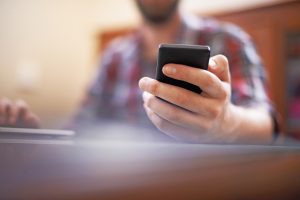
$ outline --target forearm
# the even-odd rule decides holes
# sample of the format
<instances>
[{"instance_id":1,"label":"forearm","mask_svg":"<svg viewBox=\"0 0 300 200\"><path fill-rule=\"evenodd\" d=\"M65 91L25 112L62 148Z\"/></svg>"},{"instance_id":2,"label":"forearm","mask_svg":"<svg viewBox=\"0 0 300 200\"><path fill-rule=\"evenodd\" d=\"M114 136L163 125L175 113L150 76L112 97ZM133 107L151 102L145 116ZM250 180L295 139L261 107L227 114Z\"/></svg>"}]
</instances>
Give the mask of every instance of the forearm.
<instances>
[{"instance_id":1,"label":"forearm","mask_svg":"<svg viewBox=\"0 0 300 200\"><path fill-rule=\"evenodd\" d=\"M232 116L230 120L231 120L232 124L229 124L230 133L234 141L246 143L270 143L272 140L273 129L273 125L272 118L268 111L262 108L248 108L232 105L230 105L230 111Z\"/></svg>"}]
</instances>

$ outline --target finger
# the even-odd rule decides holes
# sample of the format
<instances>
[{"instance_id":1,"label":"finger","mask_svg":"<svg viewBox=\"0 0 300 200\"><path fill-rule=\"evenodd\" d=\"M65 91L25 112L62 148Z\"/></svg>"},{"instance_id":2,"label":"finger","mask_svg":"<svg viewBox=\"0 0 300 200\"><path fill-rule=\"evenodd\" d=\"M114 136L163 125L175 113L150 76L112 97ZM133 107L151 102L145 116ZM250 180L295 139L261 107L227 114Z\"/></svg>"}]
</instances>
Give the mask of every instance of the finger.
<instances>
[{"instance_id":1,"label":"finger","mask_svg":"<svg viewBox=\"0 0 300 200\"><path fill-rule=\"evenodd\" d=\"M11 102L8 98L3 98L1 99L0 108L0 124L3 125L8 125L10 108L12 103Z\"/></svg>"},{"instance_id":2,"label":"finger","mask_svg":"<svg viewBox=\"0 0 300 200\"><path fill-rule=\"evenodd\" d=\"M16 108L16 112L17 120L21 122L21 124L24 120L25 122L25 118L29 112L29 110L28 106L26 102L22 100L17 100L15 104Z\"/></svg>"},{"instance_id":3,"label":"finger","mask_svg":"<svg viewBox=\"0 0 300 200\"><path fill-rule=\"evenodd\" d=\"M202 129L201 125L206 121L205 118L204 118L193 113L171 104L161 100L157 98L151 94L144 91L143 95L143 99L145 103L145 105L162 118L172 123L189 129L200 130Z\"/></svg>"},{"instance_id":4,"label":"finger","mask_svg":"<svg viewBox=\"0 0 300 200\"><path fill-rule=\"evenodd\" d=\"M228 59L223 55L217 55L212 57L211 57L209 61L209 65L208 70L214 74L221 80L225 82L230 83L231 79L229 66Z\"/></svg>"},{"instance_id":5,"label":"finger","mask_svg":"<svg viewBox=\"0 0 300 200\"><path fill-rule=\"evenodd\" d=\"M10 112L9 115L9 124L11 125L15 125L17 123L18 117L18 106L17 108L16 104L13 104L10 109L9 112Z\"/></svg>"},{"instance_id":6,"label":"finger","mask_svg":"<svg viewBox=\"0 0 300 200\"><path fill-rule=\"evenodd\" d=\"M144 106L145 110L147 115L152 123L161 131L167 135L179 141L192 142L198 142L198 135L202 134L200 133L192 132L184 128L177 125L175 125L168 121L162 118L155 113L149 108L145 105Z\"/></svg>"},{"instance_id":7,"label":"finger","mask_svg":"<svg viewBox=\"0 0 300 200\"><path fill-rule=\"evenodd\" d=\"M4 112L3 101L4 100L0 99L0 124L1 126L4 122Z\"/></svg>"},{"instance_id":8,"label":"finger","mask_svg":"<svg viewBox=\"0 0 300 200\"><path fill-rule=\"evenodd\" d=\"M16 102L17 118L19 122L23 127L32 128L39 128L41 123L40 120L37 115L36 115L31 112L30 112L28 104L25 101L21 100L17 100Z\"/></svg>"},{"instance_id":9,"label":"finger","mask_svg":"<svg viewBox=\"0 0 300 200\"><path fill-rule=\"evenodd\" d=\"M146 104L144 104L144 108L145 110L147 115L152 123L161 131L167 135L177 140L182 141L194 143L221 143L228 142L228 138L223 138L225 137L221 134L208 134L204 130L204 132L188 129L187 128L176 125L164 119L151 110Z\"/></svg>"},{"instance_id":10,"label":"finger","mask_svg":"<svg viewBox=\"0 0 300 200\"><path fill-rule=\"evenodd\" d=\"M224 93L221 81L216 75L210 72L209 71L183 65L175 64L168 64L163 67L163 73L168 76L175 79L191 83L199 87L209 96L218 98L219 97L224 95Z\"/></svg>"},{"instance_id":11,"label":"finger","mask_svg":"<svg viewBox=\"0 0 300 200\"><path fill-rule=\"evenodd\" d=\"M31 113L27 113L27 114L24 118L24 126L28 128L39 128L40 126L40 120L35 114Z\"/></svg>"},{"instance_id":12,"label":"finger","mask_svg":"<svg viewBox=\"0 0 300 200\"><path fill-rule=\"evenodd\" d=\"M185 89L179 87L164 83L162 83L156 80L150 78L144 77L139 81L139 85L141 89L165 100L192 112L200 114L206 116L210 116L210 104L209 99L206 98L200 95Z\"/></svg>"}]
</instances>

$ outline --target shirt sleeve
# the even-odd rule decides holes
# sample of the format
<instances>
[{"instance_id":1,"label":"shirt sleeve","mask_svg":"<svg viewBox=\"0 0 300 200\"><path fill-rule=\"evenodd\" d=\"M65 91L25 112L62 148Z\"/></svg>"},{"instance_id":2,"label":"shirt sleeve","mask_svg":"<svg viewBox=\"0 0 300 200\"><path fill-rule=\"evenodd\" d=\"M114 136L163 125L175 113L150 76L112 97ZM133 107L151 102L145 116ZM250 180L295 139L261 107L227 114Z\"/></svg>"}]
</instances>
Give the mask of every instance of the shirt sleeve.
<instances>
[{"instance_id":1,"label":"shirt sleeve","mask_svg":"<svg viewBox=\"0 0 300 200\"><path fill-rule=\"evenodd\" d=\"M228 59L230 68L231 78L232 93L231 100L234 104L245 107L249 107L259 109L264 109L269 112L273 120L274 136L278 134L279 130L279 125L277 115L273 105L269 98L268 85L267 87L268 82L267 75L261 59L257 53L256 49L253 42L250 38L244 31L237 27L230 24L224 25L223 40L223 51L225 55Z\"/></svg>"},{"instance_id":2,"label":"shirt sleeve","mask_svg":"<svg viewBox=\"0 0 300 200\"><path fill-rule=\"evenodd\" d=\"M269 100L266 89L267 79L262 62L256 51L254 45L248 36L240 29L233 25L225 25L221 33L219 33L218 37L222 37L221 47L219 47L219 52L214 53L221 53L225 55L228 59L230 68L231 77L232 95L231 99L234 104L242 106L251 107L264 107L268 109L269 104Z\"/></svg>"}]
</instances>

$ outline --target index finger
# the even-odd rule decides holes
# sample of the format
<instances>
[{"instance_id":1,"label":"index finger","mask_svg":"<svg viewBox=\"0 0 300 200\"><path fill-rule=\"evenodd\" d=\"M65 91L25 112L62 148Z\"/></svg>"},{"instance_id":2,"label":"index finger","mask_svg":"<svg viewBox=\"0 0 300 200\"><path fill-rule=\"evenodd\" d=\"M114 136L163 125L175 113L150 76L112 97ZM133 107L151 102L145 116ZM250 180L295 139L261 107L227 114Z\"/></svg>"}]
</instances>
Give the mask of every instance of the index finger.
<instances>
[{"instance_id":1,"label":"index finger","mask_svg":"<svg viewBox=\"0 0 300 200\"><path fill-rule=\"evenodd\" d=\"M202 91L206 93L210 96L218 98L224 95L224 92L221 80L215 75L209 71L183 65L177 64L168 64L163 67L163 73L168 76L175 79L184 81L195 85L201 88Z\"/></svg>"},{"instance_id":2,"label":"index finger","mask_svg":"<svg viewBox=\"0 0 300 200\"><path fill-rule=\"evenodd\" d=\"M6 125L4 124L8 123L9 114L10 108L12 103L11 102L8 98L5 97L0 99L0 125Z\"/></svg>"},{"instance_id":3,"label":"index finger","mask_svg":"<svg viewBox=\"0 0 300 200\"><path fill-rule=\"evenodd\" d=\"M15 104L16 108L16 116L18 119L19 120L23 121L25 120L25 116L29 113L29 109L27 103L25 101L21 100L17 100Z\"/></svg>"}]
</instances>

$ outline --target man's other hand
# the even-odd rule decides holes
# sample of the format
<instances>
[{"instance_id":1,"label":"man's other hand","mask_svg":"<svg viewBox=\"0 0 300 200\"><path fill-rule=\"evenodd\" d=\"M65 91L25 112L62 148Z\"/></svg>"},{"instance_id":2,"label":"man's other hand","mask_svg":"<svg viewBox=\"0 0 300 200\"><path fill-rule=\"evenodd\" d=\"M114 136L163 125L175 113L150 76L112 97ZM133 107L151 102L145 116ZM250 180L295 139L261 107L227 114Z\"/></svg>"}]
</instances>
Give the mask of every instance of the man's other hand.
<instances>
[{"instance_id":1,"label":"man's other hand","mask_svg":"<svg viewBox=\"0 0 300 200\"><path fill-rule=\"evenodd\" d=\"M22 100L13 101L5 97L1 98L0 99L0 126L12 127L33 128L39 128L40 126L40 120L37 115L31 112L27 104Z\"/></svg>"}]
</instances>

